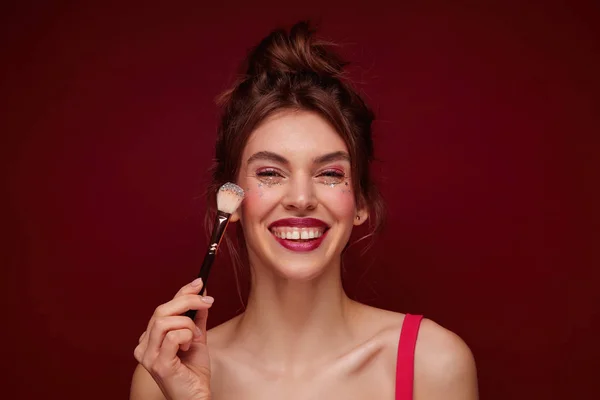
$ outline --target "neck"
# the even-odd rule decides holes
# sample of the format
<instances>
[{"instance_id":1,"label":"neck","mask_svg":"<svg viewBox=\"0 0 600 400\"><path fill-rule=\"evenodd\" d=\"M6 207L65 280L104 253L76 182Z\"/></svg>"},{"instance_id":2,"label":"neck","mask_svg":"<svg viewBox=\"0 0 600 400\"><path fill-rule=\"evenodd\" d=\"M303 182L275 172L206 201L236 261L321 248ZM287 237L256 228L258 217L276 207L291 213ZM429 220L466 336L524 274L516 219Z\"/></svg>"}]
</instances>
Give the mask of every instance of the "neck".
<instances>
[{"instance_id":1,"label":"neck","mask_svg":"<svg viewBox=\"0 0 600 400\"><path fill-rule=\"evenodd\" d=\"M266 269L255 265L251 289L246 310L240 319L237 329L239 343L262 360L269 360L271 367L281 370L288 370L317 362L340 349L351 338L350 321L355 310L355 302L348 298L342 287L340 272L340 260L335 264L326 268L323 274L311 279L291 279L275 275Z\"/></svg>"}]
</instances>

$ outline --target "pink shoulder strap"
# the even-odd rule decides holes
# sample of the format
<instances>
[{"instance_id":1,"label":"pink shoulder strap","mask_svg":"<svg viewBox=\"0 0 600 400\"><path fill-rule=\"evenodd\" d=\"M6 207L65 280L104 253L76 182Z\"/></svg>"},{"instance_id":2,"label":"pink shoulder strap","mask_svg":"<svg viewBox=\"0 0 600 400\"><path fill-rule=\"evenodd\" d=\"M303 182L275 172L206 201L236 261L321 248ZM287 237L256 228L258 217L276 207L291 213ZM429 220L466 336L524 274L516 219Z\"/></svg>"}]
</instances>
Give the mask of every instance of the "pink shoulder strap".
<instances>
[{"instance_id":1,"label":"pink shoulder strap","mask_svg":"<svg viewBox=\"0 0 600 400\"><path fill-rule=\"evenodd\" d=\"M397 365L396 370L396 400L413 400L414 369L414 357L417 337L421 321L424 317L421 315L416 315L406 314L403 323L401 331L398 349Z\"/></svg>"}]
</instances>

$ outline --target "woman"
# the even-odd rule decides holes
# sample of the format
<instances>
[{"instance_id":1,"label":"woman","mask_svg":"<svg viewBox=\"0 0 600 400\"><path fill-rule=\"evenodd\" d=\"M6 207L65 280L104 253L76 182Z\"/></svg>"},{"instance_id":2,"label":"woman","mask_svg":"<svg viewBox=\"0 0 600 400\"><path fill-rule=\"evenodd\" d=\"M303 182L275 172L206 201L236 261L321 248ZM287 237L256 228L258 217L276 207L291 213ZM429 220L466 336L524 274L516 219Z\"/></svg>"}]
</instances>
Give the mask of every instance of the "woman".
<instances>
[{"instance_id":1,"label":"woman","mask_svg":"<svg viewBox=\"0 0 600 400\"><path fill-rule=\"evenodd\" d=\"M173 299L157 308L133 353L139 362L132 381L131 400L282 399L477 399L476 370L471 352L459 337L429 320L370 307L349 299L341 284L341 258L354 226L370 221L375 232L381 224L382 202L369 174L369 164L373 157L371 126L374 116L360 97L343 79L343 61L323 43L317 41L307 23L298 23L288 33L281 30L271 33L250 53L246 61L246 74L224 97L223 117L218 132L211 199L219 186L230 180L245 188L246 198L231 220L241 224L244 257L251 272L251 288L245 312L206 333L206 316L215 298L198 296L203 283L197 280L181 288ZM195 322L181 315L189 309L198 310Z\"/></svg>"}]
</instances>

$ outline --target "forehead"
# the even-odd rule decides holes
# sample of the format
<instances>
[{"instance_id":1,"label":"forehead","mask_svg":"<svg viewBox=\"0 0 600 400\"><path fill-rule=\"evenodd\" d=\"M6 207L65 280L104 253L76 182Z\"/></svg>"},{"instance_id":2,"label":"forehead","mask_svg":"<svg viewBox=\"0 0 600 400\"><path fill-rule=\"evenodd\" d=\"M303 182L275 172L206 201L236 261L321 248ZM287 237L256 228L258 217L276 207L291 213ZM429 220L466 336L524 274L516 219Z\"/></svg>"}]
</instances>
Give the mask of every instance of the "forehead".
<instances>
[{"instance_id":1,"label":"forehead","mask_svg":"<svg viewBox=\"0 0 600 400\"><path fill-rule=\"evenodd\" d=\"M329 123L317 113L308 111L285 110L274 114L263 121L251 134L243 152L243 161L247 160L252 154L261 151L268 151L280 154L291 160L307 157L312 158L319 155L339 151L348 151L347 147L341 137Z\"/></svg>"}]
</instances>

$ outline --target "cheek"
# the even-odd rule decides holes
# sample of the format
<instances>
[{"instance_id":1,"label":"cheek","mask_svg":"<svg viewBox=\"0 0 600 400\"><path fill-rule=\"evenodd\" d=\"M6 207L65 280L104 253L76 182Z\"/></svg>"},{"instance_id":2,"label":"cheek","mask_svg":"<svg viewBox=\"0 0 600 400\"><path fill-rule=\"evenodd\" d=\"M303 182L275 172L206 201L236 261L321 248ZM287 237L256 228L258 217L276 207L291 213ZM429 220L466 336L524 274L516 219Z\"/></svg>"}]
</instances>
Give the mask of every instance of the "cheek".
<instances>
[{"instance_id":1,"label":"cheek","mask_svg":"<svg viewBox=\"0 0 600 400\"><path fill-rule=\"evenodd\" d=\"M352 191L346 187L341 187L337 186L332 188L328 186L319 189L320 193L319 193L321 201L328 209L341 219L348 218L353 219L356 211L354 196Z\"/></svg>"},{"instance_id":2,"label":"cheek","mask_svg":"<svg viewBox=\"0 0 600 400\"><path fill-rule=\"evenodd\" d=\"M262 219L278 204L280 195L272 188L270 188L265 185L255 183L249 187L244 187L245 197L241 207L242 207L242 218L248 220Z\"/></svg>"}]
</instances>

